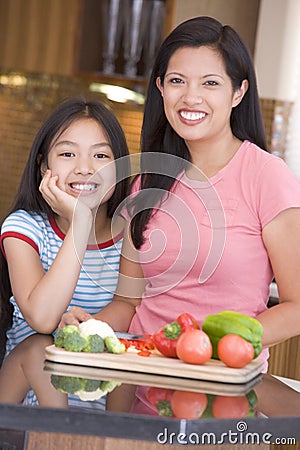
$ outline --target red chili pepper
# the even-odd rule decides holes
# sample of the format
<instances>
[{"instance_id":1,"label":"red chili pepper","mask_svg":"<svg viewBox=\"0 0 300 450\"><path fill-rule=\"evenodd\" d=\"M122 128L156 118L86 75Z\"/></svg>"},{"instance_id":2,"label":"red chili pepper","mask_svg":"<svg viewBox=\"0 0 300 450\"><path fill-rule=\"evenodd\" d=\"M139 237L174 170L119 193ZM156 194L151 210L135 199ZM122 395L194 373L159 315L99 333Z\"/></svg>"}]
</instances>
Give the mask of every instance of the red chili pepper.
<instances>
[{"instance_id":1,"label":"red chili pepper","mask_svg":"<svg viewBox=\"0 0 300 450\"><path fill-rule=\"evenodd\" d=\"M137 353L138 356L149 357L151 355L151 351L147 350L142 350Z\"/></svg>"},{"instance_id":2,"label":"red chili pepper","mask_svg":"<svg viewBox=\"0 0 300 450\"><path fill-rule=\"evenodd\" d=\"M119 339L125 346L127 350L129 347L133 347L140 351L149 350L154 350L155 347L153 342L152 341L152 336L150 335L145 335L145 337L138 339L131 339L119 338Z\"/></svg>"},{"instance_id":3,"label":"red chili pepper","mask_svg":"<svg viewBox=\"0 0 300 450\"><path fill-rule=\"evenodd\" d=\"M176 347L178 339L181 334L182 330L178 322L171 322L165 326L153 335L153 341L156 347L164 356L176 358L177 356L176 351Z\"/></svg>"},{"instance_id":4,"label":"red chili pepper","mask_svg":"<svg viewBox=\"0 0 300 450\"><path fill-rule=\"evenodd\" d=\"M200 326L196 319L190 314L188 313L181 313L176 320L184 331L191 328L200 329Z\"/></svg>"},{"instance_id":5,"label":"red chili pepper","mask_svg":"<svg viewBox=\"0 0 300 450\"><path fill-rule=\"evenodd\" d=\"M165 356L170 357L177 358L176 348L178 339L183 332L191 328L201 329L198 323L194 317L188 313L183 313L178 316L177 320L166 325L153 335L153 341L157 349Z\"/></svg>"}]
</instances>

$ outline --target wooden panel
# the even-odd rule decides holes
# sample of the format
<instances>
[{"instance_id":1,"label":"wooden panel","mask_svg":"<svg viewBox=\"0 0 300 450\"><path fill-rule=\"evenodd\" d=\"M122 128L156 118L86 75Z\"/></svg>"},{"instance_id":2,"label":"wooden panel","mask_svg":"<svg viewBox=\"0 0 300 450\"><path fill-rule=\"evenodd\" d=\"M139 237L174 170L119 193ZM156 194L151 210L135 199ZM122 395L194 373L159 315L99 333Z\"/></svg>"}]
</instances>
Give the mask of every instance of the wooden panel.
<instances>
[{"instance_id":1,"label":"wooden panel","mask_svg":"<svg viewBox=\"0 0 300 450\"><path fill-rule=\"evenodd\" d=\"M62 74L72 74L74 67L74 51L76 40L81 0L53 0L49 1L31 0L0 0L0 19L1 31L5 38L0 41L0 66L15 70L27 70L33 72L42 72Z\"/></svg>"},{"instance_id":2,"label":"wooden panel","mask_svg":"<svg viewBox=\"0 0 300 450\"><path fill-rule=\"evenodd\" d=\"M83 450L139 450L161 450L162 448L165 450L182 450L182 445L174 445L166 444L162 445L158 443L133 440L84 436L47 433L29 432L27 450ZM213 448L217 450L236 450L236 445L228 445L214 445ZM256 450L258 445L254 445L239 445L239 448L243 450ZM202 445L200 449L209 450L213 447L209 445ZM183 448L194 449L196 445L185 445ZM265 450L269 448L268 445L260 445L259 448Z\"/></svg>"},{"instance_id":3,"label":"wooden panel","mask_svg":"<svg viewBox=\"0 0 300 450\"><path fill-rule=\"evenodd\" d=\"M300 336L297 336L275 346L270 348L270 353L268 373L278 375L289 378L300 380Z\"/></svg>"},{"instance_id":4,"label":"wooden panel","mask_svg":"<svg viewBox=\"0 0 300 450\"><path fill-rule=\"evenodd\" d=\"M70 364L123 370L128 367L133 372L141 372L202 380L215 381L227 383L245 383L255 377L261 372L263 364L263 360L259 359L254 360L245 367L240 369L235 369L227 367L220 361L211 359L206 363L202 365L197 365L187 364L182 361L177 359L167 358L161 355L153 354L149 357L143 357L139 356L135 353L126 352L122 354L116 355L108 353L98 353L70 352L53 345L46 347L46 359L56 362L61 362L66 364Z\"/></svg>"}]
</instances>

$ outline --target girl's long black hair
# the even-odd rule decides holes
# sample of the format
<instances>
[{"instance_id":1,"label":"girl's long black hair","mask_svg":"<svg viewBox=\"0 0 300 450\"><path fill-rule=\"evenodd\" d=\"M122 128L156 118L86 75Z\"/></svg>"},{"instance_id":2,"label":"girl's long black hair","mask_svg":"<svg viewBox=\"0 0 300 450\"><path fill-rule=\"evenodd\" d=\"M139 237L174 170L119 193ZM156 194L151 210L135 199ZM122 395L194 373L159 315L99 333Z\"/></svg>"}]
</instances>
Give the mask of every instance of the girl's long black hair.
<instances>
[{"instance_id":1,"label":"girl's long black hair","mask_svg":"<svg viewBox=\"0 0 300 450\"><path fill-rule=\"evenodd\" d=\"M217 51L222 56L227 73L231 80L233 91L240 87L243 80L248 80L249 86L247 91L239 105L232 109L230 121L233 134L241 140L249 140L265 150L266 146L266 140L259 99L255 72L251 56L246 46L234 29L229 26L224 26L213 18L202 16L185 21L176 27L163 42L157 55L149 82L143 120L141 142L141 190L131 203L131 237L136 248L140 248L143 242L143 232L146 228L152 212L152 208L142 209L146 198L153 195L153 203L160 204L166 192L170 191L178 175L186 166L190 159L190 154L184 141L172 128L168 122L164 110L162 97L156 85L156 80L159 76L162 86L170 58L177 49L184 47L193 47L208 46ZM168 158L168 168L166 176L165 158L155 158L155 164L150 163L149 152L173 155L179 158Z\"/></svg>"},{"instance_id":2,"label":"girl's long black hair","mask_svg":"<svg viewBox=\"0 0 300 450\"><path fill-rule=\"evenodd\" d=\"M30 212L44 212L52 215L52 210L40 193L39 186L42 179L41 170L42 164L46 164L52 140L69 127L71 123L83 118L92 118L104 129L109 139L116 164L116 173L117 183L113 194L108 202L107 215L112 217L117 207L126 197L129 184L130 171L129 154L125 135L115 115L103 104L97 101L87 101L82 97L68 99L58 106L40 128L35 138L14 200L8 214L20 209ZM9 299L12 295L7 263L2 251L0 251L0 314L1 334L11 326L12 311Z\"/></svg>"}]
</instances>

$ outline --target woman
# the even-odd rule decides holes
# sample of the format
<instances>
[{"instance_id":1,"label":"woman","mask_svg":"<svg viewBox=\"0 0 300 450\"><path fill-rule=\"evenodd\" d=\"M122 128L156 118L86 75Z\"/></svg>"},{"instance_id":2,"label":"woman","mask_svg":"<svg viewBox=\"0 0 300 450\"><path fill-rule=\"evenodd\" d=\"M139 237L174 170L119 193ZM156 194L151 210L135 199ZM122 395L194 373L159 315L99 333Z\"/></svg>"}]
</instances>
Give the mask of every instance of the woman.
<instances>
[{"instance_id":1,"label":"woman","mask_svg":"<svg viewBox=\"0 0 300 450\"><path fill-rule=\"evenodd\" d=\"M300 284L298 275L300 264L300 184L283 161L267 152L253 64L247 48L234 30L209 17L198 17L180 24L163 42L157 56L149 84L142 131L141 175L132 186L133 199L130 203L128 216L131 220L123 246L118 287L113 302L95 316L108 322L116 329L128 329L135 333L152 333L184 311L191 313L201 322L207 314L225 310L236 310L258 319L264 327L263 346L268 347L300 333ZM281 301L271 309L267 309L270 282L275 275ZM76 323L89 317L78 310L74 310L62 318L61 326L67 323ZM268 352L265 348L261 355L267 362Z\"/></svg>"}]
</instances>

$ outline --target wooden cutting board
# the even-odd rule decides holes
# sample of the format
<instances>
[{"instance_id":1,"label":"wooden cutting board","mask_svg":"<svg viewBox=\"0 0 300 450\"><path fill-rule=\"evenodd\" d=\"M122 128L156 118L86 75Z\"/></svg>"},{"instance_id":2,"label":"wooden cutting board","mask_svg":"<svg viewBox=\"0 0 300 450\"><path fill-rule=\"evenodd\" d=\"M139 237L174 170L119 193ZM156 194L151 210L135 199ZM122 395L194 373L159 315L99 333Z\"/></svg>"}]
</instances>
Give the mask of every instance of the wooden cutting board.
<instances>
[{"instance_id":1,"label":"wooden cutting board","mask_svg":"<svg viewBox=\"0 0 300 450\"><path fill-rule=\"evenodd\" d=\"M136 372L132 372L121 370L93 367L67 364L45 361L44 370L55 375L84 378L88 379L104 381L117 381L121 383L129 384L139 386L151 386L176 390L182 390L217 395L225 395L232 396L245 395L251 391L254 387L262 381L262 377L259 375L248 382L242 384L222 383L211 381L200 380L177 377L165 376L165 375Z\"/></svg>"},{"instance_id":2,"label":"wooden cutting board","mask_svg":"<svg viewBox=\"0 0 300 450\"><path fill-rule=\"evenodd\" d=\"M126 352L117 355L109 353L96 353L70 352L52 345L45 348L45 356L47 360L57 362L76 365L94 367L123 370L133 372L153 374L158 374L168 376L226 383L235 383L239 384L246 383L260 374L263 366L263 361L258 358L243 368L238 369L226 367L221 361L211 359L206 363L202 365L197 365L187 364L178 359L168 358L154 353L147 357L143 357L131 352Z\"/></svg>"}]
</instances>

